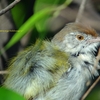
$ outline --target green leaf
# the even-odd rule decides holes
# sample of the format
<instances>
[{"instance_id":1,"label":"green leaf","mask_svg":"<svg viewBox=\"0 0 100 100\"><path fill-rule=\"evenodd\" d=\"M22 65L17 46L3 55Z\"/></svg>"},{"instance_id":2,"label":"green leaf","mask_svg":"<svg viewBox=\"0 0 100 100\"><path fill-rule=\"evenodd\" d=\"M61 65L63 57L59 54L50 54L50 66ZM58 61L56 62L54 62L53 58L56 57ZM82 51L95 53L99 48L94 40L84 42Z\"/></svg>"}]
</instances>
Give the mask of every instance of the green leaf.
<instances>
[{"instance_id":1,"label":"green leaf","mask_svg":"<svg viewBox=\"0 0 100 100\"><path fill-rule=\"evenodd\" d=\"M26 7L23 2L21 2L17 4L11 11L12 16L16 26L18 28L23 24L26 14L26 8L24 7Z\"/></svg>"},{"instance_id":2,"label":"green leaf","mask_svg":"<svg viewBox=\"0 0 100 100\"><path fill-rule=\"evenodd\" d=\"M22 96L17 93L14 92L14 91L7 89L3 87L1 87L0 90L0 100L25 100Z\"/></svg>"}]
</instances>

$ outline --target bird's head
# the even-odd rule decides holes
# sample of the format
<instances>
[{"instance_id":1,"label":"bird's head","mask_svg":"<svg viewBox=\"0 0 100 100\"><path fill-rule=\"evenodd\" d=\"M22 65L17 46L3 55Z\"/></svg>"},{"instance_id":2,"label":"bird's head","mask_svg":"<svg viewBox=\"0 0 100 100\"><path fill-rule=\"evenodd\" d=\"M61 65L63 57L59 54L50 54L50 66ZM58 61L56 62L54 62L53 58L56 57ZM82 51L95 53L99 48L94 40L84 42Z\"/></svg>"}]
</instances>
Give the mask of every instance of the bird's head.
<instances>
[{"instance_id":1,"label":"bird's head","mask_svg":"<svg viewBox=\"0 0 100 100\"><path fill-rule=\"evenodd\" d=\"M63 51L70 54L71 58L71 60L70 60L72 64L72 66L77 66L75 65L80 66L81 66L82 70L85 66L85 68L89 70L89 71L91 74L95 69L94 65L95 67L96 58L100 44L100 42L90 43L89 41L93 39L95 39L99 36L98 35L95 30L90 27L87 27L77 23L71 23L67 25L60 31L60 32L56 34L52 40L53 43L55 44ZM97 69L93 74L96 76L98 75ZM96 68L99 69L100 68L99 64L97 64ZM84 67L82 67L83 65ZM78 62L78 65L77 64Z\"/></svg>"},{"instance_id":2,"label":"bird's head","mask_svg":"<svg viewBox=\"0 0 100 100\"><path fill-rule=\"evenodd\" d=\"M98 37L98 35L95 30L90 27L86 27L80 24L75 23L71 23L67 25L60 31L60 32L56 34L52 40L52 42L53 42L60 47L63 51L68 52L72 55L76 55L76 56L80 54L81 53L87 53L91 52L93 53L97 52L98 47L100 43L99 42L95 43L91 43L91 44L88 42L89 40L94 39Z\"/></svg>"}]
</instances>

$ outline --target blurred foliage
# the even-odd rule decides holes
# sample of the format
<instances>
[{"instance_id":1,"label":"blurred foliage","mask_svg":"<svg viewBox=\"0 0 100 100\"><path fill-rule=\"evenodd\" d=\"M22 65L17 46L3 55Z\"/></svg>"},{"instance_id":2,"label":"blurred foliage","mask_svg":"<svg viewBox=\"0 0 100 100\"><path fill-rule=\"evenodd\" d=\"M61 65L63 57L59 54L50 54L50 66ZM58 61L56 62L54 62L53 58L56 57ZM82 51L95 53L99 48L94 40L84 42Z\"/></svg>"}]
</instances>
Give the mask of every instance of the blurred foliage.
<instances>
[{"instance_id":1,"label":"blurred foliage","mask_svg":"<svg viewBox=\"0 0 100 100\"><path fill-rule=\"evenodd\" d=\"M26 9L24 8L26 8L24 4L21 2L19 3L17 3L19 4L15 6L11 11L13 19L17 28L19 28L24 22L26 13Z\"/></svg>"},{"instance_id":2,"label":"blurred foliage","mask_svg":"<svg viewBox=\"0 0 100 100\"><path fill-rule=\"evenodd\" d=\"M55 9L53 8L59 5L60 5L66 1L64 0L37 0L35 3L34 8L33 6L34 13L36 13L40 11L41 11L41 10L46 8L46 10L49 6L49 9L53 9L51 8ZM36 28L40 34L41 35L46 34L48 30L47 31L48 27L47 23L46 23L49 18L50 17L54 16L51 14L49 14L45 16L35 24Z\"/></svg>"},{"instance_id":3,"label":"blurred foliage","mask_svg":"<svg viewBox=\"0 0 100 100\"><path fill-rule=\"evenodd\" d=\"M16 7L12 9L12 14L15 24L17 28L20 27L17 31L13 36L10 41L9 41L5 47L5 50L9 49L9 48L17 42L26 34L30 31L34 29L35 25L37 30L37 31L40 37L40 38L44 38L46 33L47 33L47 27L46 23L47 19L49 19L52 15L53 17L53 13L56 12L58 12L68 6L72 1L73 0L55 0L55 3L54 0L36 0L34 6L33 5L33 10L34 14L33 14L24 22L23 22L26 15L24 15L28 13L25 13L25 7L22 3L18 5L16 5ZM34 34L34 31L31 33Z\"/></svg>"},{"instance_id":4,"label":"blurred foliage","mask_svg":"<svg viewBox=\"0 0 100 100\"><path fill-rule=\"evenodd\" d=\"M24 98L17 93L14 92L14 91L7 89L3 87L1 87L0 90L0 100L26 100Z\"/></svg>"}]
</instances>

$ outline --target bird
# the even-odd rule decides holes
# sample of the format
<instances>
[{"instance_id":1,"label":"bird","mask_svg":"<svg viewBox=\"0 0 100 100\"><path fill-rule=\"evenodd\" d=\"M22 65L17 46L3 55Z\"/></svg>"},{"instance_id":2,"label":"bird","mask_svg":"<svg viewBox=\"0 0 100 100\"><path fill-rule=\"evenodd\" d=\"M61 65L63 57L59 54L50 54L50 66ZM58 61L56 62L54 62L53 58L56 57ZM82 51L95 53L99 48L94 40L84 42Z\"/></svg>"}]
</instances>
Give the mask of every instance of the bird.
<instances>
[{"instance_id":1,"label":"bird","mask_svg":"<svg viewBox=\"0 0 100 100\"><path fill-rule=\"evenodd\" d=\"M89 43L89 40L96 39L98 36L97 32L92 28L86 26L79 23L69 23L54 36L51 41L43 40L38 39L35 44L27 48L23 51L17 54L17 56L13 58L9 65L8 69L7 69L9 73L6 77L3 86L7 88L11 89L19 93L24 96L27 100L76 100L80 100L80 99L84 93L88 86L87 84L90 80L90 83L94 77L99 75L98 69L100 69L99 61L96 67L94 65L100 44L99 42L93 43Z\"/></svg>"}]
</instances>

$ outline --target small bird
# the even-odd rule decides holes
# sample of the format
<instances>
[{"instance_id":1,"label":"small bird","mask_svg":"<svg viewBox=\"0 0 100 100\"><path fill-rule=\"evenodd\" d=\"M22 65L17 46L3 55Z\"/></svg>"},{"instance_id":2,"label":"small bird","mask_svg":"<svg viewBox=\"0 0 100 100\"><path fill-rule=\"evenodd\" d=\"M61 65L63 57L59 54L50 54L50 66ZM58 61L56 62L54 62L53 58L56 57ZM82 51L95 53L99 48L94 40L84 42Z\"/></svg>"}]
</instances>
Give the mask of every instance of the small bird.
<instances>
[{"instance_id":1,"label":"small bird","mask_svg":"<svg viewBox=\"0 0 100 100\"><path fill-rule=\"evenodd\" d=\"M69 23L59 32L55 35L51 41L44 41L38 40L36 43L20 53L14 58L13 59L9 65L8 71L9 73L6 78L4 84L4 86L13 90L14 90L22 95L28 100L28 99L37 100L80 100L80 99L84 93L88 86L87 83L93 79L94 77L99 75L98 70L99 68L100 70L99 61L96 67L94 65L100 43L98 42L89 44L89 40L94 39L98 37L98 35L95 31L95 30L89 27L86 27L80 24L76 23Z\"/></svg>"},{"instance_id":2,"label":"small bird","mask_svg":"<svg viewBox=\"0 0 100 100\"><path fill-rule=\"evenodd\" d=\"M9 65L8 71L9 73L6 78L5 83L4 81L4 86L13 90L14 90L22 95L27 99L34 98L41 93L42 93L53 87L58 81L63 74L64 73L67 71L70 66L69 67L68 57L69 55L64 52L63 52L55 45L54 44L47 41L45 41L37 40L37 41L34 46L31 46L25 50L21 52L14 58L12 60Z\"/></svg>"}]
</instances>

